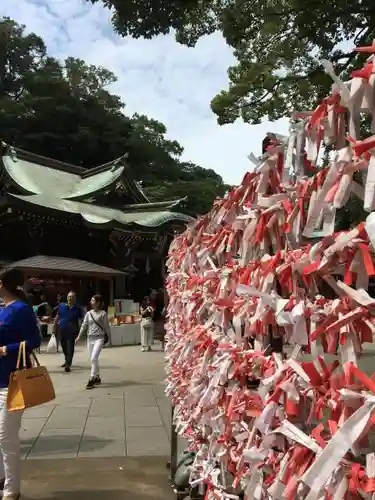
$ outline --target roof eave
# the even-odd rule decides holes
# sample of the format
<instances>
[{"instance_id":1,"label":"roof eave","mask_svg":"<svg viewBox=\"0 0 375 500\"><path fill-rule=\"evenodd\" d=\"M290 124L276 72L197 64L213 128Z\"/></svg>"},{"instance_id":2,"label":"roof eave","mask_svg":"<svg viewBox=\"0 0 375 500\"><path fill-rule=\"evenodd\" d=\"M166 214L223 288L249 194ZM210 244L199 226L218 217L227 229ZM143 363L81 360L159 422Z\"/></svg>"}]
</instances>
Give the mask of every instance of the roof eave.
<instances>
[{"instance_id":1,"label":"roof eave","mask_svg":"<svg viewBox=\"0 0 375 500\"><path fill-rule=\"evenodd\" d=\"M69 196L65 196L63 199L74 201L83 201L86 199L91 198L104 192L109 190L109 189L113 188L119 180L120 179L123 172L123 167L119 167L119 170L118 175L114 176L110 181L100 187L100 188L90 192L79 195L79 194ZM100 173L102 172L96 172L96 174Z\"/></svg>"},{"instance_id":2,"label":"roof eave","mask_svg":"<svg viewBox=\"0 0 375 500\"><path fill-rule=\"evenodd\" d=\"M128 223L122 223L113 219L106 222L90 222L80 213L76 213L43 206L36 203L28 201L16 195L8 193L7 196L2 198L1 204L9 207L13 204L17 206L28 207L30 212L30 206L34 207L32 211L42 213L48 212L48 215L54 215L61 218L62 213L64 218L79 221L89 227L92 227L104 229L116 229L120 227L124 228L137 228L150 229L162 227L175 222L179 223L188 224L192 223L195 219L187 215L176 212L164 212L164 216L159 219L156 219L154 223L148 223L144 219L139 221L132 221Z\"/></svg>"},{"instance_id":3,"label":"roof eave","mask_svg":"<svg viewBox=\"0 0 375 500\"><path fill-rule=\"evenodd\" d=\"M112 169L121 167L121 166L125 168L126 165L125 160L127 156L128 155L123 155L123 156L111 161L101 165L89 169L85 169L85 171L82 175L82 179L88 178L99 173L101 173ZM124 170L123 168L122 171Z\"/></svg>"},{"instance_id":4,"label":"roof eave","mask_svg":"<svg viewBox=\"0 0 375 500\"><path fill-rule=\"evenodd\" d=\"M7 268L11 268L18 269L25 272L57 274L61 274L62 270L66 274L74 275L99 276L111 278L112 277L126 275L123 271L96 264L78 259L67 258L63 257L57 257L45 255L38 255L10 263ZM58 265L56 267L56 260Z\"/></svg>"},{"instance_id":5,"label":"roof eave","mask_svg":"<svg viewBox=\"0 0 375 500\"><path fill-rule=\"evenodd\" d=\"M5 145L5 151L3 151L2 156L3 156L7 153L11 153L13 149L20 160L24 160L29 162L70 173L77 175L81 175L85 173L86 169L75 165L60 161L60 160L53 159L24 150L4 143Z\"/></svg>"},{"instance_id":6,"label":"roof eave","mask_svg":"<svg viewBox=\"0 0 375 500\"><path fill-rule=\"evenodd\" d=\"M64 275L79 276L87 276L107 278L107 279L114 278L117 276L126 276L126 273L122 272L116 273L94 272L73 271L69 270L64 270ZM19 270L25 273L31 273L48 274L61 276L61 270L43 268L15 266L15 269Z\"/></svg>"},{"instance_id":7,"label":"roof eave","mask_svg":"<svg viewBox=\"0 0 375 500\"><path fill-rule=\"evenodd\" d=\"M150 203L150 201L133 177L128 165L125 162L124 166L124 170L121 181L134 197L137 202L142 203Z\"/></svg>"},{"instance_id":8,"label":"roof eave","mask_svg":"<svg viewBox=\"0 0 375 500\"><path fill-rule=\"evenodd\" d=\"M120 180L136 202L130 206L136 208L136 205L144 205L144 208L159 207L168 208L172 208L176 206L186 199L158 202L154 203L150 201L139 184L133 177L129 167L126 161L127 156L126 154L114 160L91 169L81 167L30 152L7 144L3 142L1 144L3 150L0 156L1 164L3 171L13 186L24 194L37 194L19 185L9 174L2 158L7 154L11 155L13 149L19 159L39 165L77 175L84 179L109 170L115 167L123 167L122 172L107 184L99 189L83 195L63 197L72 200L82 200L108 189Z\"/></svg>"},{"instance_id":9,"label":"roof eave","mask_svg":"<svg viewBox=\"0 0 375 500\"><path fill-rule=\"evenodd\" d=\"M187 200L187 196L185 197L180 199L167 201L157 202L142 203L136 204L129 204L124 207L124 211L131 210L144 209L163 208L168 209L176 207L182 203L183 202Z\"/></svg>"}]
</instances>

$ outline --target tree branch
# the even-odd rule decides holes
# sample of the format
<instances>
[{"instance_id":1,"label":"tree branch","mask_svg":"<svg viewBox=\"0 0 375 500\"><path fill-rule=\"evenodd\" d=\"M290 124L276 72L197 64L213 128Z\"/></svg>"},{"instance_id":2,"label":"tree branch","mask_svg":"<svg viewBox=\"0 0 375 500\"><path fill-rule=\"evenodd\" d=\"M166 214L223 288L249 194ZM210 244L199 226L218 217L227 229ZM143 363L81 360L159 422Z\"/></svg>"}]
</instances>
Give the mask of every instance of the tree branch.
<instances>
[{"instance_id":1,"label":"tree branch","mask_svg":"<svg viewBox=\"0 0 375 500\"><path fill-rule=\"evenodd\" d=\"M289 75L283 78L279 78L274 84L271 89L266 91L261 97L254 99L247 103L230 106L229 111L234 112L251 106L256 106L263 102L266 99L275 95L279 87L283 82L290 81L296 81L308 79L314 76L315 74L324 71L319 67L318 67L303 75ZM338 63L342 61L338 66L341 73L347 69L356 57L357 57L361 54L353 50L347 53L338 53L329 57L330 61ZM360 29L353 41L355 46L361 45L372 31L372 27L367 24ZM274 42L287 35L289 30L286 28L281 33L277 33L271 38L273 43ZM272 13L266 14L271 16L274 15L296 14L303 12L304 8L298 11L292 9L287 12ZM344 13L349 14L358 14L358 8L354 12L352 8L340 11L340 14ZM270 42L263 47L264 52L271 42Z\"/></svg>"},{"instance_id":2,"label":"tree branch","mask_svg":"<svg viewBox=\"0 0 375 500\"><path fill-rule=\"evenodd\" d=\"M346 70L353 60L361 54L353 50L350 54L345 55L341 55L341 57L337 56L335 59L334 55L330 60L333 62L336 62L340 60L345 58L347 59L345 63L346 64L340 65L340 73L341 73ZM356 36L353 41L355 46L359 46L363 43L365 42L366 38L370 32L370 27L368 26L363 28L362 28L358 34Z\"/></svg>"},{"instance_id":3,"label":"tree branch","mask_svg":"<svg viewBox=\"0 0 375 500\"><path fill-rule=\"evenodd\" d=\"M290 75L283 78L279 78L274 84L271 89L266 91L264 95L256 99L244 104L233 107L231 107L231 111L237 111L244 108L251 106L255 106L260 103L264 101L269 95L273 95L277 92L278 88L283 82L290 81L297 81L306 79L312 77L316 73L322 71L320 68L317 68L305 75L293 75L295 76Z\"/></svg>"},{"instance_id":4,"label":"tree branch","mask_svg":"<svg viewBox=\"0 0 375 500\"><path fill-rule=\"evenodd\" d=\"M353 6L355 7L351 6L347 9L335 9L335 13L338 18L344 15L356 15L360 14L367 15L369 14L369 9L365 8L361 9L356 2ZM310 7L306 1L305 3L305 8L295 9L294 8L279 12L267 12L264 14L268 17L276 17L274 16L280 17L293 14L296 15L304 13L310 13ZM309 3L311 4L317 3L313 0Z\"/></svg>"}]
</instances>

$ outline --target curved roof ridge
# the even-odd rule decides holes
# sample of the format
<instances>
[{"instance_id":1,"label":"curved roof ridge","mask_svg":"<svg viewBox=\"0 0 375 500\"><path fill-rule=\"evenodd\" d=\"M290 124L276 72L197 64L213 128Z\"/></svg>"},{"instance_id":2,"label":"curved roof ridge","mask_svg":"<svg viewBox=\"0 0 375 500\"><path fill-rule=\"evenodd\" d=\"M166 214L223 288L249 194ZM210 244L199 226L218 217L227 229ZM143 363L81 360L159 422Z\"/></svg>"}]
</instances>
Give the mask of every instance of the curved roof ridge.
<instances>
[{"instance_id":1,"label":"curved roof ridge","mask_svg":"<svg viewBox=\"0 0 375 500\"><path fill-rule=\"evenodd\" d=\"M121 166L125 167L125 160L127 156L125 153L124 155L116 159L93 168L87 169L86 170L82 176L82 178L87 178L97 174L97 173L101 173L110 169L112 169L117 168Z\"/></svg>"},{"instance_id":2,"label":"curved roof ridge","mask_svg":"<svg viewBox=\"0 0 375 500\"><path fill-rule=\"evenodd\" d=\"M53 168L77 175L85 173L86 169L82 167L72 164L55 159L47 157L28 151L22 149L5 143L5 151L12 153L13 150L16 154L17 158L27 161L31 163L36 163L43 166Z\"/></svg>"},{"instance_id":3,"label":"curved roof ridge","mask_svg":"<svg viewBox=\"0 0 375 500\"><path fill-rule=\"evenodd\" d=\"M51 194L45 195L37 195L25 196L8 193L10 199L18 200L22 203L31 204L54 211L61 212L65 212L80 217L87 222L94 225L99 225L103 227L107 225L112 226L120 226L136 225L146 227L157 227L174 220L189 223L195 220L190 216L177 212L173 212L166 210L124 212L122 210L84 203L79 201L66 200L55 197Z\"/></svg>"},{"instance_id":4,"label":"curved roof ridge","mask_svg":"<svg viewBox=\"0 0 375 500\"><path fill-rule=\"evenodd\" d=\"M127 204L123 209L124 211L137 209L141 209L145 208L147 209L160 208L173 208L177 206L182 202L187 200L187 196L186 195L185 197L178 199L163 201L145 203L133 204Z\"/></svg>"},{"instance_id":5,"label":"curved roof ridge","mask_svg":"<svg viewBox=\"0 0 375 500\"><path fill-rule=\"evenodd\" d=\"M0 159L7 175L15 186L24 193L29 194L45 194L50 193L57 197L64 199L78 198L85 196L90 196L111 186L119 180L124 170L124 166L118 164L116 168L105 168L95 172L90 176L83 176L81 170L76 170L69 168L56 168L45 161L41 162L41 158L18 149L12 148L8 146Z\"/></svg>"},{"instance_id":6,"label":"curved roof ridge","mask_svg":"<svg viewBox=\"0 0 375 500\"><path fill-rule=\"evenodd\" d=\"M14 185L24 194L35 195L51 193L62 199L81 199L108 188L116 182L120 181L124 187L137 203L133 205L151 205L147 208L159 206L173 207L183 200L176 200L161 202L158 206L147 197L140 183L135 180L126 160L127 153L111 161L90 169L78 166L58 160L39 155L2 142L4 150L0 154L0 161Z\"/></svg>"}]
</instances>

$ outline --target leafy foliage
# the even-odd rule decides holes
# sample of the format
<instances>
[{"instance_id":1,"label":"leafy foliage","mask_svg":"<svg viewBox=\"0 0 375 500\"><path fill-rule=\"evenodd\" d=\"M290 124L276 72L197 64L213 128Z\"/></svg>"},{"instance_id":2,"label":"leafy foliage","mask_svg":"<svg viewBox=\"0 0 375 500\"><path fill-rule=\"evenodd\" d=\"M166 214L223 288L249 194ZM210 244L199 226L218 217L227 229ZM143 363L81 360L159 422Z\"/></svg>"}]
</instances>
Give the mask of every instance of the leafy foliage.
<instances>
[{"instance_id":1,"label":"leafy foliage","mask_svg":"<svg viewBox=\"0 0 375 500\"><path fill-rule=\"evenodd\" d=\"M34 34L27 34L24 27L5 17L0 20L0 138L19 147L42 155L78 165L91 167L108 162L128 152L133 178L141 182L153 201L160 201L188 196L186 211L193 215L206 212L215 198L226 190L221 177L213 171L179 160L184 149L178 142L167 139L165 125L144 115L133 114L130 118L124 114L124 105L119 97L109 92L109 86L116 81L116 76L105 68L88 65L82 60L69 57L62 62L48 56L46 47L42 39Z\"/></svg>"},{"instance_id":2,"label":"leafy foliage","mask_svg":"<svg viewBox=\"0 0 375 500\"><path fill-rule=\"evenodd\" d=\"M328 94L332 82L320 67L319 60L326 57L336 63L337 71L346 73L361 61L362 56L344 49L349 41L359 44L370 44L375 36L375 3L371 0L352 2L348 0L179 0L170 1L163 0L101 0L108 7L114 9L113 22L116 29L120 34L147 38L174 30L178 41L192 47L201 36L218 30L222 32L227 42L234 50L238 63L229 69L229 90L223 91L213 98L211 106L220 124L231 123L241 116L248 123L259 123L264 116L274 120L298 110L315 106L318 100ZM94 3L100 0L89 0Z\"/></svg>"},{"instance_id":3,"label":"leafy foliage","mask_svg":"<svg viewBox=\"0 0 375 500\"><path fill-rule=\"evenodd\" d=\"M338 210L335 222L335 231L347 230L356 226L361 222L367 218L368 213L364 211L363 206L363 201L359 200L359 198L353 194L351 194L349 199L343 207Z\"/></svg>"},{"instance_id":4,"label":"leafy foliage","mask_svg":"<svg viewBox=\"0 0 375 500\"><path fill-rule=\"evenodd\" d=\"M195 213L205 213L211 210L213 200L218 197L222 197L233 187L222 183L222 178L212 170L207 170L190 163L181 163L183 174L181 180L176 183L170 179L166 179L157 186L148 185L144 182L146 195L153 199L170 199L174 197L181 198L187 195L188 197L187 212L192 215Z\"/></svg>"},{"instance_id":5,"label":"leafy foliage","mask_svg":"<svg viewBox=\"0 0 375 500\"><path fill-rule=\"evenodd\" d=\"M144 37L149 39L157 35L169 33L172 29L176 31L180 39L192 46L200 36L217 30L217 17L214 12L216 3L219 9L221 1L207 0L87 0L94 4L100 1L114 12L112 18L114 26L118 33L124 36L130 35L134 38Z\"/></svg>"}]
</instances>

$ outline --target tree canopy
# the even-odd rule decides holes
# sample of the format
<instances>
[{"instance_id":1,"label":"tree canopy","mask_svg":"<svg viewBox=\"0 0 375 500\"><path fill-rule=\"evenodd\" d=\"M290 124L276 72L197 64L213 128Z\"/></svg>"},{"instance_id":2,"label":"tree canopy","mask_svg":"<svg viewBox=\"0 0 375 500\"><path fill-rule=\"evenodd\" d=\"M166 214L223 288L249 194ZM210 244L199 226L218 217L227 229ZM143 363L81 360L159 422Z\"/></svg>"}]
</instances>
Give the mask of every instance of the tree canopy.
<instances>
[{"instance_id":1,"label":"tree canopy","mask_svg":"<svg viewBox=\"0 0 375 500\"><path fill-rule=\"evenodd\" d=\"M237 64L228 70L229 89L221 92L212 99L211 106L220 124L231 123L241 116L248 123L259 123L264 116L272 120L291 114L295 109L301 110L315 106L317 101L328 94L332 83L321 67L319 61L323 58L333 61L339 73L347 74L360 63L364 56L347 50L348 42L356 44L370 44L375 36L375 3L371 0L361 0L354 2L342 0L182 0L87 0L94 3L101 2L113 10L113 25L121 35L149 38L175 30L177 41L192 47L201 36L220 30L226 41L234 50Z\"/></svg>"},{"instance_id":2,"label":"tree canopy","mask_svg":"<svg viewBox=\"0 0 375 500\"><path fill-rule=\"evenodd\" d=\"M86 64L83 60L68 57L64 62L49 56L43 40L35 34L26 32L25 27L7 18L0 18L0 138L9 143L26 150L49 157L89 168L102 164L128 153L128 162L134 178L139 181L153 202L188 196L185 212L195 215L209 210L215 197L223 195L227 188L220 176L211 170L181 161L183 147L177 142L167 138L165 125L144 115L125 116L123 103L119 96L112 94L108 87L116 81L116 75L104 68Z\"/></svg>"}]
</instances>

